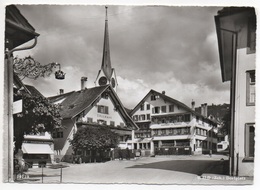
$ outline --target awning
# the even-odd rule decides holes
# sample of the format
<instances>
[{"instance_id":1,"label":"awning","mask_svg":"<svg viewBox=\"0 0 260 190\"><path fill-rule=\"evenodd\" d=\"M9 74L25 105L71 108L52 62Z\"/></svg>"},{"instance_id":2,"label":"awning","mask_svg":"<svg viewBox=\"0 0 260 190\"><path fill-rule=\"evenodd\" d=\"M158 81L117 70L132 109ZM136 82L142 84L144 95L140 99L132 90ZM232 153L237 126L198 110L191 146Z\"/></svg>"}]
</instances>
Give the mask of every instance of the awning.
<instances>
[{"instance_id":1,"label":"awning","mask_svg":"<svg viewBox=\"0 0 260 190\"><path fill-rule=\"evenodd\" d=\"M22 146L22 150L24 154L54 154L54 153L49 144L41 144L27 143L23 143Z\"/></svg>"}]
</instances>

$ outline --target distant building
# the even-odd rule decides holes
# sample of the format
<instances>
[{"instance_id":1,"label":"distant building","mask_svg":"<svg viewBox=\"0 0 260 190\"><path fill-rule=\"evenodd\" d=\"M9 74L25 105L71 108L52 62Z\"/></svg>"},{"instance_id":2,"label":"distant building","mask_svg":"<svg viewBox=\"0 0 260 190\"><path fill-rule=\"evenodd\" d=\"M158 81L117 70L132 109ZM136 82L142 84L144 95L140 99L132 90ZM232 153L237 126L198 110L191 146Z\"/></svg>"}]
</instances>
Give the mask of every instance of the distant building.
<instances>
[{"instance_id":1,"label":"distant building","mask_svg":"<svg viewBox=\"0 0 260 190\"><path fill-rule=\"evenodd\" d=\"M227 129L223 130L222 130L224 123L223 122L224 117L228 117L225 115L229 114L230 110L230 106L231 105L223 103L225 104L214 105L216 104L208 105L203 104L199 107L195 108L195 111L199 113L202 113L206 106L207 110L207 117L217 123L217 152L228 153L229 149L229 139L228 128L231 126L227 126Z\"/></svg>"},{"instance_id":2,"label":"distant building","mask_svg":"<svg viewBox=\"0 0 260 190\"><path fill-rule=\"evenodd\" d=\"M255 135L255 69L255 56L256 48L255 50L256 38L256 16L254 8L246 7L231 7L220 10L215 18L216 28L218 40L219 54L222 78L222 82L230 81L231 97L230 104L231 102L231 120L230 143L230 175L241 176L253 176L254 166L254 151L255 143L254 139Z\"/></svg>"},{"instance_id":3,"label":"distant building","mask_svg":"<svg viewBox=\"0 0 260 190\"><path fill-rule=\"evenodd\" d=\"M165 92L160 93L156 91L151 90L138 104L131 112L131 116L138 126L139 130L135 131L135 138L134 145L135 149L150 149L152 155L157 153L155 152L161 149L182 148L191 152L189 153L195 154L208 153L212 151L216 151L217 140L215 135L217 124L203 115L195 112L195 102L192 102L192 108L191 108L171 97L165 95Z\"/></svg>"}]
</instances>

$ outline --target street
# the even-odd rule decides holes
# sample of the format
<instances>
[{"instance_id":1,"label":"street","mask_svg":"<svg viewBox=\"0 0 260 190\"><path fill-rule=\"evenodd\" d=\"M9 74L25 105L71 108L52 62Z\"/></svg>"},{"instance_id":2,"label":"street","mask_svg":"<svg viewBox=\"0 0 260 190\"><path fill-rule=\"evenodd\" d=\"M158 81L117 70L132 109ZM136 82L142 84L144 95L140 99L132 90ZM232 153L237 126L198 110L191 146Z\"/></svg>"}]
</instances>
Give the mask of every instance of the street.
<instances>
[{"instance_id":1,"label":"street","mask_svg":"<svg viewBox=\"0 0 260 190\"><path fill-rule=\"evenodd\" d=\"M244 177L237 178L224 175L227 165L227 157L222 155L212 155L212 158L208 155L200 155L198 156L166 156L146 157L138 158L134 160L116 160L103 163L72 164L64 163L62 164L70 166L62 169L62 179L60 177L60 169L55 169L45 168L43 171L43 183L58 183L62 180L63 183L75 183L98 184L234 184L232 185L241 184L252 184L253 182L252 178ZM31 177L23 182L36 183L42 183L42 178L41 176L42 172L41 168L37 168L31 169L26 173Z\"/></svg>"}]
</instances>

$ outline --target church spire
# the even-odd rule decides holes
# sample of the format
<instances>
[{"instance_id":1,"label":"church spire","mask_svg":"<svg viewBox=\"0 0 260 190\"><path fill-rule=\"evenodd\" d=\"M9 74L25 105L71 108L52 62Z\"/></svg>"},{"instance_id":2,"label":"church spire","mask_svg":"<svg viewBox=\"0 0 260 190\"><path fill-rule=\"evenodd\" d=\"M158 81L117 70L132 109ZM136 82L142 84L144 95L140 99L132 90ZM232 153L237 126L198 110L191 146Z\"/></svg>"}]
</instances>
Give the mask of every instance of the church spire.
<instances>
[{"instance_id":1,"label":"church spire","mask_svg":"<svg viewBox=\"0 0 260 190\"><path fill-rule=\"evenodd\" d=\"M103 53L101 69L99 71L97 77L95 81L95 85L98 86L108 85L108 84L112 86L116 93L118 84L117 82L115 70L111 65L110 52L109 40L108 25L107 7L104 8L106 8L105 27L104 36ZM97 81L98 83L98 84L96 83Z\"/></svg>"},{"instance_id":2,"label":"church spire","mask_svg":"<svg viewBox=\"0 0 260 190\"><path fill-rule=\"evenodd\" d=\"M104 74L110 82L110 80L112 75L112 71L110 55L109 39L108 26L107 9L109 7L105 7L106 9L106 13L105 26L104 37L103 52L103 56L102 61L101 70L103 70Z\"/></svg>"}]
</instances>

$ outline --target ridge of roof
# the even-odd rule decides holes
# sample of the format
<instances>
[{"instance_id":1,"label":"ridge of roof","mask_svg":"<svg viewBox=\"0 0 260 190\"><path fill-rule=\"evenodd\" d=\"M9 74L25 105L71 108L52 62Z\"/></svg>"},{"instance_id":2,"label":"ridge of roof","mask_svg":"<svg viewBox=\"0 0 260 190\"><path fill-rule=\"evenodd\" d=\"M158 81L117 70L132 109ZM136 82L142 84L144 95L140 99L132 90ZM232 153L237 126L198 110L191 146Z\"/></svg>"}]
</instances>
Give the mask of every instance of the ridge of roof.
<instances>
[{"instance_id":1,"label":"ridge of roof","mask_svg":"<svg viewBox=\"0 0 260 190\"><path fill-rule=\"evenodd\" d=\"M52 103L56 101L58 101L64 98L66 98L66 96L68 96L74 92L76 91L71 91L69 92L68 92L61 94L53 96L48 97L47 99Z\"/></svg>"},{"instance_id":2,"label":"ridge of roof","mask_svg":"<svg viewBox=\"0 0 260 190\"><path fill-rule=\"evenodd\" d=\"M154 93L155 93L162 97L162 98L174 103L181 107L197 116L201 117L211 122L215 122L214 121L204 116L199 113L196 112L196 111L189 107L185 104L164 94L163 94L152 89L147 93L147 94L137 105L131 112L130 115L134 115L133 114L136 110L144 101L148 96L149 94Z\"/></svg>"}]
</instances>

